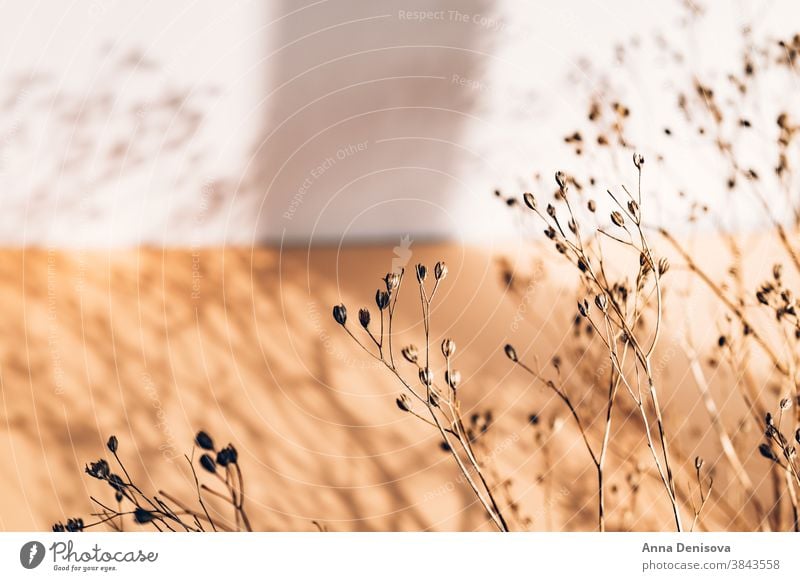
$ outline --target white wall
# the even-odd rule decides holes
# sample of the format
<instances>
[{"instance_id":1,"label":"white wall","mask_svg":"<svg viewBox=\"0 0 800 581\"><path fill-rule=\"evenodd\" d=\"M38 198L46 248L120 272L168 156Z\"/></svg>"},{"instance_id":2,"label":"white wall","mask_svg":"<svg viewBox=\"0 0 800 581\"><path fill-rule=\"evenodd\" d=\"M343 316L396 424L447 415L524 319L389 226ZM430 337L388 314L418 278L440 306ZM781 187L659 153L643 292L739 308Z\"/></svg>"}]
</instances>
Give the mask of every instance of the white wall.
<instances>
[{"instance_id":1,"label":"white wall","mask_svg":"<svg viewBox=\"0 0 800 581\"><path fill-rule=\"evenodd\" d=\"M90 0L32 2L13 0L3 3L0 21L0 171L0 243L93 246L148 244L200 245L284 240L288 242L447 237L491 242L512 233L510 216L488 194L497 186L512 194L532 187L531 174L590 163L600 182L620 180L627 170L610 159L574 159L561 138L584 120L586 94L601 89L623 93L635 107L631 130L648 157L669 150L671 163L648 171L663 220L677 220L685 208L671 199L676 188L702 189L704 174L720 172L696 154L692 140L666 141L662 129L676 117L674 103L665 101L665 83L678 83L674 65L660 62L652 47L659 31L685 48L690 68L702 73L737 66L741 22L754 21L757 36L789 32L800 19L800 9L795 1L714 3L694 34L679 28L682 11L667 3L572 0L552 4L485 0L385 1L330 0L133 2ZM624 70L613 63L614 46L642 46ZM758 224L764 217L743 201L737 220ZM792 95L766 90L764 98L776 106ZM708 196L707 202L730 208L729 200ZM414 11L434 12L420 21Z\"/></svg>"}]
</instances>

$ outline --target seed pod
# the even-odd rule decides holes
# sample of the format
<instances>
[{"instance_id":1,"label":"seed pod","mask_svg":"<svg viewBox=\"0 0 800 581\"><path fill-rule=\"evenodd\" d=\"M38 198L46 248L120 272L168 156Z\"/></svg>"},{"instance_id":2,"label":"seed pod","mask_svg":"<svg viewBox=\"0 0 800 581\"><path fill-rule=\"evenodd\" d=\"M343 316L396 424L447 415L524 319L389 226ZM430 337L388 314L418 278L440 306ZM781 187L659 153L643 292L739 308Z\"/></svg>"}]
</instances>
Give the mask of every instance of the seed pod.
<instances>
[{"instance_id":1,"label":"seed pod","mask_svg":"<svg viewBox=\"0 0 800 581\"><path fill-rule=\"evenodd\" d=\"M399 409L405 412L411 412L411 403L410 399L407 394L403 393L396 399L396 403Z\"/></svg>"},{"instance_id":2,"label":"seed pod","mask_svg":"<svg viewBox=\"0 0 800 581\"><path fill-rule=\"evenodd\" d=\"M601 294L595 296L594 300L595 304L601 311L605 312L607 307L607 299L605 294Z\"/></svg>"},{"instance_id":3,"label":"seed pod","mask_svg":"<svg viewBox=\"0 0 800 581\"><path fill-rule=\"evenodd\" d=\"M523 193L523 200L526 206L532 210L537 210L537 205L535 197L530 193Z\"/></svg>"},{"instance_id":4,"label":"seed pod","mask_svg":"<svg viewBox=\"0 0 800 581\"><path fill-rule=\"evenodd\" d=\"M594 213L596 210L596 202L592 199L590 199L587 204L587 206L590 212Z\"/></svg>"},{"instance_id":5,"label":"seed pod","mask_svg":"<svg viewBox=\"0 0 800 581\"><path fill-rule=\"evenodd\" d=\"M385 284L388 292L392 293L391 292L399 286L400 280L400 275L396 273L387 273L384 279Z\"/></svg>"},{"instance_id":6,"label":"seed pod","mask_svg":"<svg viewBox=\"0 0 800 581\"><path fill-rule=\"evenodd\" d=\"M762 443L758 449L761 455L765 458L774 462L778 462L778 458L772 450L770 446L766 443Z\"/></svg>"},{"instance_id":7,"label":"seed pod","mask_svg":"<svg viewBox=\"0 0 800 581\"><path fill-rule=\"evenodd\" d=\"M389 304L389 292L378 289L376 292L376 296L375 298L376 304L381 311L387 308Z\"/></svg>"},{"instance_id":8,"label":"seed pod","mask_svg":"<svg viewBox=\"0 0 800 581\"><path fill-rule=\"evenodd\" d=\"M445 358L450 358L454 353L456 349L456 344L452 339L448 338L442 342L441 350Z\"/></svg>"},{"instance_id":9,"label":"seed pod","mask_svg":"<svg viewBox=\"0 0 800 581\"><path fill-rule=\"evenodd\" d=\"M578 301L578 310L581 316L584 317L588 317L589 305L585 298L583 301Z\"/></svg>"},{"instance_id":10,"label":"seed pod","mask_svg":"<svg viewBox=\"0 0 800 581\"><path fill-rule=\"evenodd\" d=\"M112 435L110 437L107 442L107 446L108 448L112 453L116 453L118 449L118 441L116 436Z\"/></svg>"},{"instance_id":11,"label":"seed pod","mask_svg":"<svg viewBox=\"0 0 800 581\"><path fill-rule=\"evenodd\" d=\"M799 427L795 433L795 439L800 445L800 429Z\"/></svg>"},{"instance_id":12,"label":"seed pod","mask_svg":"<svg viewBox=\"0 0 800 581\"><path fill-rule=\"evenodd\" d=\"M576 235L578 234L578 226L574 219L570 219L568 223L568 227L571 232Z\"/></svg>"},{"instance_id":13,"label":"seed pod","mask_svg":"<svg viewBox=\"0 0 800 581\"><path fill-rule=\"evenodd\" d=\"M346 324L347 316L347 312L346 307L342 304L333 307L333 317L337 323L343 326Z\"/></svg>"},{"instance_id":14,"label":"seed pod","mask_svg":"<svg viewBox=\"0 0 800 581\"><path fill-rule=\"evenodd\" d=\"M506 355L510 360L514 362L518 362L518 357L516 352L513 346L509 344L506 344L504 349Z\"/></svg>"},{"instance_id":15,"label":"seed pod","mask_svg":"<svg viewBox=\"0 0 800 581\"><path fill-rule=\"evenodd\" d=\"M704 463L704 460L699 456L698 455L695 459L695 469L699 471L702 467Z\"/></svg>"},{"instance_id":16,"label":"seed pod","mask_svg":"<svg viewBox=\"0 0 800 581\"><path fill-rule=\"evenodd\" d=\"M429 387L433 384L433 373L429 368L425 367L419 369L419 378L421 383Z\"/></svg>"},{"instance_id":17,"label":"seed pod","mask_svg":"<svg viewBox=\"0 0 800 581\"><path fill-rule=\"evenodd\" d=\"M416 364L418 361L418 348L414 345L408 345L402 349L402 354L405 359L412 364Z\"/></svg>"},{"instance_id":18,"label":"seed pod","mask_svg":"<svg viewBox=\"0 0 800 581\"><path fill-rule=\"evenodd\" d=\"M214 446L212 438L204 431L200 430L197 434L195 438L195 443L201 448L207 450L213 450Z\"/></svg>"},{"instance_id":19,"label":"seed pod","mask_svg":"<svg viewBox=\"0 0 800 581\"><path fill-rule=\"evenodd\" d=\"M228 446L219 451L217 455L216 462L221 466L225 467L231 464L235 464L238 459L238 453L231 443Z\"/></svg>"},{"instance_id":20,"label":"seed pod","mask_svg":"<svg viewBox=\"0 0 800 581\"><path fill-rule=\"evenodd\" d=\"M432 389L429 393L428 398L429 403L434 407L439 407L440 397L438 393Z\"/></svg>"},{"instance_id":21,"label":"seed pod","mask_svg":"<svg viewBox=\"0 0 800 581\"><path fill-rule=\"evenodd\" d=\"M791 400L788 398L784 398L782 399L781 399L779 404L781 410L785 411L791 408L792 404Z\"/></svg>"},{"instance_id":22,"label":"seed pod","mask_svg":"<svg viewBox=\"0 0 800 581\"><path fill-rule=\"evenodd\" d=\"M448 273L448 269L445 262L440 261L435 264L434 270L434 274L437 281L445 278Z\"/></svg>"},{"instance_id":23,"label":"seed pod","mask_svg":"<svg viewBox=\"0 0 800 581\"><path fill-rule=\"evenodd\" d=\"M547 204L546 210L547 214L551 217L555 217L556 215L556 211L555 207L551 204Z\"/></svg>"},{"instance_id":24,"label":"seed pod","mask_svg":"<svg viewBox=\"0 0 800 581\"><path fill-rule=\"evenodd\" d=\"M365 308L359 309L359 321L363 328L367 328L370 322L371 318L370 312Z\"/></svg>"},{"instance_id":25,"label":"seed pod","mask_svg":"<svg viewBox=\"0 0 800 581\"><path fill-rule=\"evenodd\" d=\"M617 211L612 211L610 215L611 219L611 220L615 225L619 227L623 227L624 225L624 219L621 213Z\"/></svg>"},{"instance_id":26,"label":"seed pod","mask_svg":"<svg viewBox=\"0 0 800 581\"><path fill-rule=\"evenodd\" d=\"M544 230L545 235L551 240L555 239L556 235L556 233L555 229L551 226L548 227L548 228Z\"/></svg>"},{"instance_id":27,"label":"seed pod","mask_svg":"<svg viewBox=\"0 0 800 581\"><path fill-rule=\"evenodd\" d=\"M455 390L461 382L461 373L457 370L450 371L445 371L445 381L451 388Z\"/></svg>"},{"instance_id":28,"label":"seed pod","mask_svg":"<svg viewBox=\"0 0 800 581\"><path fill-rule=\"evenodd\" d=\"M634 220L638 221L639 217L639 207L637 202L633 200L629 200L627 205L629 213L633 216Z\"/></svg>"},{"instance_id":29,"label":"seed pod","mask_svg":"<svg viewBox=\"0 0 800 581\"><path fill-rule=\"evenodd\" d=\"M89 466L86 466L85 471L88 474L93 477L101 480L106 478L109 474L110 470L109 466L106 460L101 459L96 462L92 462Z\"/></svg>"},{"instance_id":30,"label":"seed pod","mask_svg":"<svg viewBox=\"0 0 800 581\"><path fill-rule=\"evenodd\" d=\"M666 257L662 257L658 262L658 272L659 276L662 276L669 270L670 264Z\"/></svg>"},{"instance_id":31,"label":"seed pod","mask_svg":"<svg viewBox=\"0 0 800 581\"><path fill-rule=\"evenodd\" d=\"M564 191L566 188L566 177L564 173L558 170L555 174L555 180L560 190Z\"/></svg>"},{"instance_id":32,"label":"seed pod","mask_svg":"<svg viewBox=\"0 0 800 581\"><path fill-rule=\"evenodd\" d=\"M206 453L201 456L200 461L201 466L206 470L211 473L216 473L216 464L214 459L210 455Z\"/></svg>"},{"instance_id":33,"label":"seed pod","mask_svg":"<svg viewBox=\"0 0 800 581\"><path fill-rule=\"evenodd\" d=\"M633 155L633 162L636 168L640 170L642 165L644 164L644 158L641 154L635 153Z\"/></svg>"},{"instance_id":34,"label":"seed pod","mask_svg":"<svg viewBox=\"0 0 800 581\"><path fill-rule=\"evenodd\" d=\"M416 264L416 274L418 282L422 283L426 280L427 274L427 267L422 264Z\"/></svg>"},{"instance_id":35,"label":"seed pod","mask_svg":"<svg viewBox=\"0 0 800 581\"><path fill-rule=\"evenodd\" d=\"M116 491L121 492L129 486L119 475L113 473L108 475L107 480L108 484Z\"/></svg>"},{"instance_id":36,"label":"seed pod","mask_svg":"<svg viewBox=\"0 0 800 581\"><path fill-rule=\"evenodd\" d=\"M136 522L140 524L146 524L150 522L154 519L153 513L149 511L139 507L137 507L134 512L134 517Z\"/></svg>"},{"instance_id":37,"label":"seed pod","mask_svg":"<svg viewBox=\"0 0 800 581\"><path fill-rule=\"evenodd\" d=\"M229 443L226 449L229 455L230 462L234 464L237 463L238 459L238 452L235 447L231 444Z\"/></svg>"},{"instance_id":38,"label":"seed pod","mask_svg":"<svg viewBox=\"0 0 800 581\"><path fill-rule=\"evenodd\" d=\"M765 424L766 426L770 426L774 425L772 413L768 412L765 415Z\"/></svg>"}]
</instances>

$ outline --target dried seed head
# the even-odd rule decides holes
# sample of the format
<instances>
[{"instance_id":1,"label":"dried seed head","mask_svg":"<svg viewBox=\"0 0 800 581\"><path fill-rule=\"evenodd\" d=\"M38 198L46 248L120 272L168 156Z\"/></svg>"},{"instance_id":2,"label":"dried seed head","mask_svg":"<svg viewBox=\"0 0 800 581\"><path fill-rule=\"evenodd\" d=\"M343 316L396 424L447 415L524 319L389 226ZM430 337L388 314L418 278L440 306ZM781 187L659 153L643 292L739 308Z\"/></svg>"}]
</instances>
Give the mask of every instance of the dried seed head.
<instances>
[{"instance_id":1,"label":"dried seed head","mask_svg":"<svg viewBox=\"0 0 800 581\"><path fill-rule=\"evenodd\" d=\"M558 170L555 174L555 180L558 186L562 192L566 189L566 177L564 173Z\"/></svg>"},{"instance_id":2,"label":"dried seed head","mask_svg":"<svg viewBox=\"0 0 800 581\"><path fill-rule=\"evenodd\" d=\"M640 170L641 170L641 167L644 163L644 158L641 154L635 153L633 155L633 162L636 168Z\"/></svg>"},{"instance_id":3,"label":"dried seed head","mask_svg":"<svg viewBox=\"0 0 800 581\"><path fill-rule=\"evenodd\" d=\"M624 219L622 215L619 211L612 211L610 215L611 220L616 226L620 227L624 227Z\"/></svg>"},{"instance_id":4,"label":"dried seed head","mask_svg":"<svg viewBox=\"0 0 800 581\"><path fill-rule=\"evenodd\" d=\"M448 338L443 341L441 346L442 352L445 358L451 357L454 353L456 349L456 343L450 338Z\"/></svg>"},{"instance_id":5,"label":"dried seed head","mask_svg":"<svg viewBox=\"0 0 800 581\"><path fill-rule=\"evenodd\" d=\"M776 281L781 279L782 273L783 265L778 263L773 266L773 276Z\"/></svg>"},{"instance_id":6,"label":"dried seed head","mask_svg":"<svg viewBox=\"0 0 800 581\"><path fill-rule=\"evenodd\" d=\"M109 485L116 491L120 492L127 488L128 484L118 475L112 473L107 476L107 481Z\"/></svg>"},{"instance_id":7,"label":"dried seed head","mask_svg":"<svg viewBox=\"0 0 800 581\"><path fill-rule=\"evenodd\" d=\"M544 230L545 235L551 240L555 239L556 235L556 233L555 229L551 226L548 227L548 228Z\"/></svg>"},{"instance_id":8,"label":"dried seed head","mask_svg":"<svg viewBox=\"0 0 800 581\"><path fill-rule=\"evenodd\" d=\"M588 301L584 298L583 300L578 302L578 310L581 316L584 317L588 317L589 311L589 305Z\"/></svg>"},{"instance_id":9,"label":"dried seed head","mask_svg":"<svg viewBox=\"0 0 800 581\"><path fill-rule=\"evenodd\" d=\"M214 458L211 457L211 455L206 453L201 456L200 461L201 466L206 470L211 473L216 473L216 464Z\"/></svg>"},{"instance_id":10,"label":"dried seed head","mask_svg":"<svg viewBox=\"0 0 800 581\"><path fill-rule=\"evenodd\" d=\"M795 439L800 445L800 429L799 427L795 433Z\"/></svg>"},{"instance_id":11,"label":"dried seed head","mask_svg":"<svg viewBox=\"0 0 800 581\"><path fill-rule=\"evenodd\" d=\"M115 454L117 454L116 453L118 449L118 441L116 436L112 435L108 440L107 442L107 446L110 451Z\"/></svg>"},{"instance_id":12,"label":"dried seed head","mask_svg":"<svg viewBox=\"0 0 800 581\"><path fill-rule=\"evenodd\" d=\"M402 349L402 354L405 359L412 364L416 364L418 361L418 350L416 346L412 344L407 346Z\"/></svg>"},{"instance_id":13,"label":"dried seed head","mask_svg":"<svg viewBox=\"0 0 800 581\"><path fill-rule=\"evenodd\" d=\"M434 271L435 278L437 281L445 278L448 273L448 269L445 262L440 261L435 264Z\"/></svg>"},{"instance_id":14,"label":"dried seed head","mask_svg":"<svg viewBox=\"0 0 800 581\"><path fill-rule=\"evenodd\" d=\"M153 513L147 510L140 507L137 507L134 512L134 516L135 520L138 524L146 524L150 522L154 519Z\"/></svg>"},{"instance_id":15,"label":"dried seed head","mask_svg":"<svg viewBox=\"0 0 800 581\"><path fill-rule=\"evenodd\" d=\"M346 324L347 316L347 312L346 307L342 304L333 307L333 317L337 323L343 326Z\"/></svg>"},{"instance_id":16,"label":"dried seed head","mask_svg":"<svg viewBox=\"0 0 800 581\"><path fill-rule=\"evenodd\" d=\"M596 210L596 202L592 199L590 199L587 204L587 206L590 212L594 213Z\"/></svg>"},{"instance_id":17,"label":"dried seed head","mask_svg":"<svg viewBox=\"0 0 800 581\"><path fill-rule=\"evenodd\" d=\"M362 327L366 329L369 325L371 317L369 310L365 308L359 309L359 321Z\"/></svg>"},{"instance_id":18,"label":"dried seed head","mask_svg":"<svg viewBox=\"0 0 800 581\"><path fill-rule=\"evenodd\" d=\"M555 208L552 204L548 204L546 208L546 210L547 214L551 217L555 217L556 216L556 212Z\"/></svg>"},{"instance_id":19,"label":"dried seed head","mask_svg":"<svg viewBox=\"0 0 800 581\"><path fill-rule=\"evenodd\" d=\"M227 444L229 445L219 451L217 455L216 462L220 465L224 467L230 464L236 464L238 460L238 452L232 444Z\"/></svg>"},{"instance_id":20,"label":"dried seed head","mask_svg":"<svg viewBox=\"0 0 800 581\"><path fill-rule=\"evenodd\" d=\"M433 384L433 372L427 367L419 369L419 378L421 383L429 387Z\"/></svg>"},{"instance_id":21,"label":"dried seed head","mask_svg":"<svg viewBox=\"0 0 800 581\"><path fill-rule=\"evenodd\" d=\"M779 403L781 411L785 411L791 408L792 404L791 400L788 398L782 398Z\"/></svg>"},{"instance_id":22,"label":"dried seed head","mask_svg":"<svg viewBox=\"0 0 800 581\"><path fill-rule=\"evenodd\" d=\"M704 460L699 456L697 456L694 462L696 470L698 470L699 471L702 467L704 463Z\"/></svg>"},{"instance_id":23,"label":"dried seed head","mask_svg":"<svg viewBox=\"0 0 800 581\"><path fill-rule=\"evenodd\" d=\"M450 371L445 371L445 381L451 388L455 390L461 382L461 373L457 370Z\"/></svg>"},{"instance_id":24,"label":"dried seed head","mask_svg":"<svg viewBox=\"0 0 800 581\"><path fill-rule=\"evenodd\" d=\"M439 407L440 397L438 393L435 390L431 389L428 395L428 400L430 404L434 407Z\"/></svg>"},{"instance_id":25,"label":"dried seed head","mask_svg":"<svg viewBox=\"0 0 800 581\"><path fill-rule=\"evenodd\" d=\"M92 462L90 465L85 467L85 472L91 476L98 479L102 480L106 478L110 473L110 469L108 464L106 460L101 459L96 462Z\"/></svg>"},{"instance_id":26,"label":"dried seed head","mask_svg":"<svg viewBox=\"0 0 800 581\"><path fill-rule=\"evenodd\" d=\"M768 426L772 426L774 425L772 413L768 412L765 415L765 425Z\"/></svg>"},{"instance_id":27,"label":"dried seed head","mask_svg":"<svg viewBox=\"0 0 800 581\"><path fill-rule=\"evenodd\" d=\"M405 412L411 412L411 401L407 394L403 393L396 399L396 403L399 409Z\"/></svg>"},{"instance_id":28,"label":"dried seed head","mask_svg":"<svg viewBox=\"0 0 800 581\"><path fill-rule=\"evenodd\" d=\"M537 210L537 205L536 200L533 194L527 192L523 194L523 200L526 206L532 210Z\"/></svg>"},{"instance_id":29,"label":"dried seed head","mask_svg":"<svg viewBox=\"0 0 800 581\"><path fill-rule=\"evenodd\" d=\"M389 292L378 289L376 292L375 300L377 306L381 311L387 308L389 304Z\"/></svg>"},{"instance_id":30,"label":"dried seed head","mask_svg":"<svg viewBox=\"0 0 800 581\"><path fill-rule=\"evenodd\" d=\"M633 200L629 200L627 205L629 213L633 216L634 220L639 220L639 206L637 202Z\"/></svg>"},{"instance_id":31,"label":"dried seed head","mask_svg":"<svg viewBox=\"0 0 800 581\"><path fill-rule=\"evenodd\" d=\"M195 438L195 442L201 449L210 450L214 449L213 439L206 432L201 430L197 433Z\"/></svg>"},{"instance_id":32,"label":"dried seed head","mask_svg":"<svg viewBox=\"0 0 800 581\"><path fill-rule=\"evenodd\" d=\"M600 294L595 296L594 300L595 304L601 311L605 312L607 307L607 299L605 294Z\"/></svg>"},{"instance_id":33,"label":"dried seed head","mask_svg":"<svg viewBox=\"0 0 800 581\"><path fill-rule=\"evenodd\" d=\"M667 258L663 257L658 261L658 272L659 276L662 276L669 270L670 264Z\"/></svg>"},{"instance_id":34,"label":"dried seed head","mask_svg":"<svg viewBox=\"0 0 800 581\"><path fill-rule=\"evenodd\" d=\"M400 275L397 273L387 273L384 279L385 284L388 292L390 293L398 287L400 283Z\"/></svg>"},{"instance_id":35,"label":"dried seed head","mask_svg":"<svg viewBox=\"0 0 800 581\"><path fill-rule=\"evenodd\" d=\"M427 274L427 267L422 264L416 264L416 274L418 282L422 283L426 280Z\"/></svg>"},{"instance_id":36,"label":"dried seed head","mask_svg":"<svg viewBox=\"0 0 800 581\"><path fill-rule=\"evenodd\" d=\"M506 355L510 360L514 362L518 362L518 357L516 351L512 345L508 344L506 344L504 349Z\"/></svg>"},{"instance_id":37,"label":"dried seed head","mask_svg":"<svg viewBox=\"0 0 800 581\"><path fill-rule=\"evenodd\" d=\"M578 233L578 226L574 219L570 219L568 223L568 227L572 233L577 235Z\"/></svg>"},{"instance_id":38,"label":"dried seed head","mask_svg":"<svg viewBox=\"0 0 800 581\"><path fill-rule=\"evenodd\" d=\"M778 462L778 458L769 445L763 442L758 449L760 454L765 458L774 462Z\"/></svg>"}]
</instances>

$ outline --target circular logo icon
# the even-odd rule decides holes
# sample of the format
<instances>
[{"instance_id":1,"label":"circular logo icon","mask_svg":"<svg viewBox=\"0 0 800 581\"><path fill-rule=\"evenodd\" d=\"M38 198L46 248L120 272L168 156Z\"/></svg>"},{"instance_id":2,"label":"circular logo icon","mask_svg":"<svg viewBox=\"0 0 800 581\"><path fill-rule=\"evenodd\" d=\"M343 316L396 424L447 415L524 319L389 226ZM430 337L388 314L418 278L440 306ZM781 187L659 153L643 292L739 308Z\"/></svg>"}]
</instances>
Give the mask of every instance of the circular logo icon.
<instances>
[{"instance_id":1,"label":"circular logo icon","mask_svg":"<svg viewBox=\"0 0 800 581\"><path fill-rule=\"evenodd\" d=\"M39 566L45 557L45 548L43 544L37 541L30 541L23 545L20 551L20 561L23 567L27 569L33 569Z\"/></svg>"}]
</instances>

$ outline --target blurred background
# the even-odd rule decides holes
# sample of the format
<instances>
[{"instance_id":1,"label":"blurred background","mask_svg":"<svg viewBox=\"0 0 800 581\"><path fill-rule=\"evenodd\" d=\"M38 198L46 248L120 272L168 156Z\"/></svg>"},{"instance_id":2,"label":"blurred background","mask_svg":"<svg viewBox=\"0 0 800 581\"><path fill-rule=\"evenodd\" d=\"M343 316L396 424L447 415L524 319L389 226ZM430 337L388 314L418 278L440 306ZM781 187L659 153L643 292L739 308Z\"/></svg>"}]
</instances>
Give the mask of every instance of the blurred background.
<instances>
[{"instance_id":1,"label":"blurred background","mask_svg":"<svg viewBox=\"0 0 800 581\"><path fill-rule=\"evenodd\" d=\"M644 153L649 222L716 240L698 253L725 274L718 232L737 232L749 251L742 269L755 281L776 249L757 235L775 220L791 222L797 195L776 196L766 210L761 199L725 185L729 169L711 125L690 115L678 96L694 93L697 78L719 85L717 97L738 110L730 129L763 179L783 183L773 174L776 113L796 106L797 75L777 81L769 70L759 75L758 92L739 106L729 71L741 72L744 58L795 34L800 8L794 0L707 2L444 0L175 0L170 2L103 0L6 0L0 7L0 398L0 452L10 474L0 482L0 530L48 530L54 521L92 512L89 494L105 494L83 474L84 464L102 455L110 432L144 486L192 494L191 477L180 460L200 427L237 446L248 482L248 501L258 529L312 531L316 519L332 530L490 530L484 517L430 431L395 409L399 386L377 370L330 319L331 304L370 305L384 272L447 259L451 273L435 314L435 339L456 338L468 411L492 411L498 426L489 443L491 462L525 512L530 530L584 530L593 526L592 479L578 436L550 395L514 373L501 351L508 340L544 362L566 349L574 316L575 279L530 240L539 233L502 201L525 191L551 195L556 169L599 191L635 180L631 151ZM670 514L652 473L638 471L648 456L627 443L616 451L608 478L618 492L610 503L615 529L670 527ZM689 467L697 446L716 451L693 390L686 396L687 361L678 349L667 348L658 369L678 387L665 395L691 445L678 453ZM699 293L677 319L694 321L698 345L716 345L720 305ZM417 302L405 295L397 331L405 342L421 338ZM719 509L709 527L752 530L751 515ZM739 401L721 396L733 426L743 415ZM734 508L743 497L719 479L718 489ZM719 372L711 388L724 395L732 379ZM587 128L596 103L609 106L598 124ZM634 472L655 486L632 486ZM530 414L542 414L542 426L531 426ZM543 456L542 431L553 442Z\"/></svg>"},{"instance_id":2,"label":"blurred background","mask_svg":"<svg viewBox=\"0 0 800 581\"><path fill-rule=\"evenodd\" d=\"M572 147L562 139L585 120L590 95L622 96L633 113L627 127L633 142L649 158L667 153L671 164L651 178L665 220L676 217L670 193L688 187L707 204L723 203L702 179L710 170L700 154L687 155L696 138L678 133L669 142L663 132L679 115L670 91L694 74L716 78L736 66L748 43L741 30L748 24L757 39L791 35L796 5L791 0L697 5L690 3L595 2L586 0L529 4L501 0L232 2L180 1L167 3L82 0L68 3L9 1L4 4L0 33L0 137L0 185L4 193L0 241L10 245L51 245L59 247L184 246L323 243L445 239L484 242L512 237L509 215L487 195L496 188L515 193L531 185L532 175L570 168ZM594 161L597 180L616 183L621 176L610 159ZM725 218L751 224L761 218L745 205ZM775 93L769 99L790 102L792 95ZM772 126L753 139L771 140Z\"/></svg>"}]
</instances>

